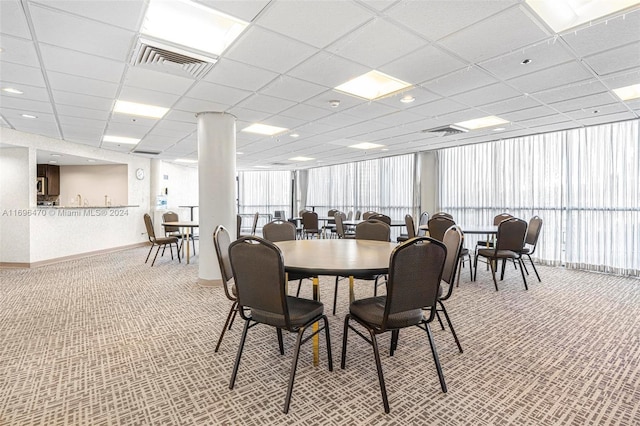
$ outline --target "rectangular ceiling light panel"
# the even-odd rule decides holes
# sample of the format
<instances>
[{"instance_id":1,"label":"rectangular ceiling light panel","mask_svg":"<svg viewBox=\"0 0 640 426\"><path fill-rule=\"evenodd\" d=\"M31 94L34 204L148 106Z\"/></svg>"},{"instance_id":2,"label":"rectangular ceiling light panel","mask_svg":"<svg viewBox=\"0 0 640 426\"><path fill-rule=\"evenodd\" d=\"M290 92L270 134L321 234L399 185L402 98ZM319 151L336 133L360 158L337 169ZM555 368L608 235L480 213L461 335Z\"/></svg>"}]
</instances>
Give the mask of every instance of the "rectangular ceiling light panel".
<instances>
[{"instance_id":1,"label":"rectangular ceiling light panel","mask_svg":"<svg viewBox=\"0 0 640 426\"><path fill-rule=\"evenodd\" d=\"M620 99L626 101L628 100L640 98L640 84L635 84L633 85L615 89L613 91Z\"/></svg>"},{"instance_id":2,"label":"rectangular ceiling light panel","mask_svg":"<svg viewBox=\"0 0 640 426\"><path fill-rule=\"evenodd\" d=\"M369 100L377 99L407 88L412 86L411 84L374 70L351 80L335 88L337 90L352 95Z\"/></svg>"},{"instance_id":3,"label":"rectangular ceiling light panel","mask_svg":"<svg viewBox=\"0 0 640 426\"><path fill-rule=\"evenodd\" d=\"M113 110L114 112L147 117L154 118L161 118L165 115L169 108L160 107L151 105L136 103L127 101L117 100Z\"/></svg>"},{"instance_id":4,"label":"rectangular ceiling light panel","mask_svg":"<svg viewBox=\"0 0 640 426\"><path fill-rule=\"evenodd\" d=\"M528 5L557 33L561 32L585 23L608 15L635 5L640 4L640 0L526 0Z\"/></svg>"},{"instance_id":5,"label":"rectangular ceiling light panel","mask_svg":"<svg viewBox=\"0 0 640 426\"><path fill-rule=\"evenodd\" d=\"M129 144L134 145L140 142L140 139L134 138L117 136L109 135L105 135L103 138L103 142L117 143L122 144Z\"/></svg>"},{"instance_id":6,"label":"rectangular ceiling light panel","mask_svg":"<svg viewBox=\"0 0 640 426\"><path fill-rule=\"evenodd\" d=\"M375 149L384 147L385 145L378 144L366 142L363 142L358 144L352 145L350 145L349 148L363 149L364 150L371 149Z\"/></svg>"},{"instance_id":7,"label":"rectangular ceiling light panel","mask_svg":"<svg viewBox=\"0 0 640 426\"><path fill-rule=\"evenodd\" d=\"M272 126L263 124L255 123L241 130L245 132L253 133L271 136L284 132L289 130L288 129L275 126Z\"/></svg>"},{"instance_id":8,"label":"rectangular ceiling light panel","mask_svg":"<svg viewBox=\"0 0 640 426\"><path fill-rule=\"evenodd\" d=\"M310 161L315 159L313 158L301 156L299 156L295 157L289 158L289 161L299 161L297 162L306 161Z\"/></svg>"},{"instance_id":9,"label":"rectangular ceiling light panel","mask_svg":"<svg viewBox=\"0 0 640 426\"><path fill-rule=\"evenodd\" d=\"M151 0L142 25L141 33L182 46L218 56L224 52L227 48L247 27L249 23L188 0Z\"/></svg>"},{"instance_id":10,"label":"rectangular ceiling light panel","mask_svg":"<svg viewBox=\"0 0 640 426\"><path fill-rule=\"evenodd\" d=\"M488 116L481 118L455 123L455 125L466 129L473 130L478 129L495 126L508 123L508 121L503 119L496 116Z\"/></svg>"}]
</instances>

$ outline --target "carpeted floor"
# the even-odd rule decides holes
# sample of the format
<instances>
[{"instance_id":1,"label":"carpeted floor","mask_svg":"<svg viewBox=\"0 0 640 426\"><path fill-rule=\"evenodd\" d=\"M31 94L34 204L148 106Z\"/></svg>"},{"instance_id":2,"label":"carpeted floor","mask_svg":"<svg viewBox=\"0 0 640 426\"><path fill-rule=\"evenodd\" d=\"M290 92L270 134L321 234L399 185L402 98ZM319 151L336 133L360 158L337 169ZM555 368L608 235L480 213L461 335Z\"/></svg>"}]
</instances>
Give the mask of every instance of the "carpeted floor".
<instances>
[{"instance_id":1,"label":"carpeted floor","mask_svg":"<svg viewBox=\"0 0 640 426\"><path fill-rule=\"evenodd\" d=\"M468 425L635 425L640 424L640 280L546 267L539 268L543 283L530 276L530 291L524 290L519 273L511 268L496 293L487 270L478 271L478 282L471 283L464 269L460 285L447 305L465 352L459 354L449 331L432 325L449 392L441 393L425 333L417 328L402 331L397 355L388 357L389 335L380 339L392 413L384 415L371 347L350 333L346 370L339 369L343 319L348 307L347 285L340 290L337 316L330 316L334 278L324 276L320 287L330 321L335 371L328 372L323 343L319 367L312 367L310 344L303 347L289 415L282 412L294 337L285 333L285 357L279 357L274 329L262 325L250 330L235 389L227 389L243 323L238 320L226 337L218 354L213 349L230 305L220 288L203 288L196 284L198 263L188 265L171 262L167 254L152 268L144 264L147 249L141 248L28 270L0 269L0 425L262 425L266 424L343 425L351 424ZM359 297L372 295L372 283L356 282ZM310 296L310 284L304 284L303 295Z\"/></svg>"}]
</instances>

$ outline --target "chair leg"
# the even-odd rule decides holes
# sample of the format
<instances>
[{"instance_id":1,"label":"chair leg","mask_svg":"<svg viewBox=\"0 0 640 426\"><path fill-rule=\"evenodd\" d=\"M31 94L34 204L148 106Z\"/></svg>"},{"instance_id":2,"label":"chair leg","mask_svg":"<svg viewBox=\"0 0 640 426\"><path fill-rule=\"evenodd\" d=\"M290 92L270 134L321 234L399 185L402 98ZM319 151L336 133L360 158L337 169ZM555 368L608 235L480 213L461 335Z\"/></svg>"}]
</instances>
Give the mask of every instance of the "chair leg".
<instances>
[{"instance_id":1,"label":"chair leg","mask_svg":"<svg viewBox=\"0 0 640 426\"><path fill-rule=\"evenodd\" d=\"M283 336L282 333L282 329L278 328L277 329L277 334L279 349L281 355L284 355Z\"/></svg>"},{"instance_id":2,"label":"chair leg","mask_svg":"<svg viewBox=\"0 0 640 426\"><path fill-rule=\"evenodd\" d=\"M426 327L425 328L428 336L431 349L438 375L442 390L445 394L447 391L447 389L445 380L439 360L435 343L429 324L425 323Z\"/></svg>"},{"instance_id":3,"label":"chair leg","mask_svg":"<svg viewBox=\"0 0 640 426\"><path fill-rule=\"evenodd\" d=\"M328 367L329 371L333 371L333 364L331 348L330 335L329 329L328 318L324 314L322 318L323 318L325 329L324 328L325 333L327 350L328 362Z\"/></svg>"},{"instance_id":4,"label":"chair leg","mask_svg":"<svg viewBox=\"0 0 640 426\"><path fill-rule=\"evenodd\" d=\"M177 256L179 263L181 263L180 250L178 250L178 244L176 241L176 248Z\"/></svg>"},{"instance_id":5,"label":"chair leg","mask_svg":"<svg viewBox=\"0 0 640 426\"><path fill-rule=\"evenodd\" d=\"M392 330L392 334L390 348L390 356L393 356L395 352L397 349L397 345L399 338L399 329L395 329L397 330Z\"/></svg>"},{"instance_id":6,"label":"chair leg","mask_svg":"<svg viewBox=\"0 0 640 426\"><path fill-rule=\"evenodd\" d=\"M381 392L383 401L384 408L385 414L390 412L389 405L383 373L377 340L375 334L373 330L369 330L370 337L374 352L380 387Z\"/></svg>"},{"instance_id":7,"label":"chair leg","mask_svg":"<svg viewBox=\"0 0 640 426\"><path fill-rule=\"evenodd\" d=\"M541 282L541 280L537 270L534 263L533 262L529 254L527 254L527 258L528 257L534 271L539 282Z\"/></svg>"},{"instance_id":8,"label":"chair leg","mask_svg":"<svg viewBox=\"0 0 640 426\"><path fill-rule=\"evenodd\" d=\"M440 305L444 314L446 320L451 331L455 341L460 353L464 353L454 328L447 311L442 301L438 300L438 302Z\"/></svg>"},{"instance_id":9,"label":"chair leg","mask_svg":"<svg viewBox=\"0 0 640 426\"><path fill-rule=\"evenodd\" d=\"M302 339L305 329L305 327L301 327L298 331L297 335L296 344L292 361L290 372L289 380L283 411L286 415L288 413L289 409L294 382L297 366L299 353ZM279 337L280 339L282 331L278 327Z\"/></svg>"},{"instance_id":10,"label":"chair leg","mask_svg":"<svg viewBox=\"0 0 640 426\"><path fill-rule=\"evenodd\" d=\"M341 358L341 369L345 369L346 360L347 344L347 339L349 327L349 321L352 315L348 314L345 317L344 321L343 340Z\"/></svg>"},{"instance_id":11,"label":"chair leg","mask_svg":"<svg viewBox=\"0 0 640 426\"><path fill-rule=\"evenodd\" d=\"M158 253L160 250L160 246L159 244L155 255L152 262L151 266L153 267L157 257Z\"/></svg>"},{"instance_id":12,"label":"chair leg","mask_svg":"<svg viewBox=\"0 0 640 426\"><path fill-rule=\"evenodd\" d=\"M500 278L501 282L504 278L505 271L506 259L503 259L502 262L501 276Z\"/></svg>"},{"instance_id":13,"label":"chair leg","mask_svg":"<svg viewBox=\"0 0 640 426\"><path fill-rule=\"evenodd\" d=\"M523 266L523 262L521 258L518 258L518 261L520 265L520 270L523 281L524 282L525 290L528 290L528 287L526 279L524 272Z\"/></svg>"},{"instance_id":14,"label":"chair leg","mask_svg":"<svg viewBox=\"0 0 640 426\"><path fill-rule=\"evenodd\" d=\"M488 258L492 274L492 276L494 284L496 291L498 291L498 287L496 279L496 272L497 264L497 260L496 258L495 262L491 259Z\"/></svg>"},{"instance_id":15,"label":"chair leg","mask_svg":"<svg viewBox=\"0 0 640 426\"><path fill-rule=\"evenodd\" d=\"M334 315L335 317L336 311L337 300L338 290L338 284L339 278L340 277L336 276L334 292L334 297L332 315Z\"/></svg>"},{"instance_id":16,"label":"chair leg","mask_svg":"<svg viewBox=\"0 0 640 426\"><path fill-rule=\"evenodd\" d=\"M302 281L304 279L300 279L298 285L297 291L296 293L296 297L299 297L301 289Z\"/></svg>"},{"instance_id":17,"label":"chair leg","mask_svg":"<svg viewBox=\"0 0 640 426\"><path fill-rule=\"evenodd\" d=\"M442 330L446 329L445 328L443 322L442 322L439 314L437 310L436 309L435 315L436 313L436 317L440 325Z\"/></svg>"},{"instance_id":18,"label":"chair leg","mask_svg":"<svg viewBox=\"0 0 640 426\"><path fill-rule=\"evenodd\" d=\"M476 253L475 257L473 271L473 276L472 281L475 281L477 277L477 269L478 257L479 257Z\"/></svg>"},{"instance_id":19,"label":"chair leg","mask_svg":"<svg viewBox=\"0 0 640 426\"><path fill-rule=\"evenodd\" d=\"M247 335L249 329L250 321L246 320L238 350L232 373L232 375L230 380L229 389L233 389L241 359L242 354Z\"/></svg>"},{"instance_id":20,"label":"chair leg","mask_svg":"<svg viewBox=\"0 0 640 426\"><path fill-rule=\"evenodd\" d=\"M237 312L237 301L234 301L227 317L223 328L215 348L214 352L218 352L220 346L225 333L227 329L228 326L230 330L230 322L232 321L232 317L235 317L235 313Z\"/></svg>"},{"instance_id":21,"label":"chair leg","mask_svg":"<svg viewBox=\"0 0 640 426\"><path fill-rule=\"evenodd\" d=\"M152 244L149 251L145 261L145 263L147 263L154 246L153 242Z\"/></svg>"}]
</instances>

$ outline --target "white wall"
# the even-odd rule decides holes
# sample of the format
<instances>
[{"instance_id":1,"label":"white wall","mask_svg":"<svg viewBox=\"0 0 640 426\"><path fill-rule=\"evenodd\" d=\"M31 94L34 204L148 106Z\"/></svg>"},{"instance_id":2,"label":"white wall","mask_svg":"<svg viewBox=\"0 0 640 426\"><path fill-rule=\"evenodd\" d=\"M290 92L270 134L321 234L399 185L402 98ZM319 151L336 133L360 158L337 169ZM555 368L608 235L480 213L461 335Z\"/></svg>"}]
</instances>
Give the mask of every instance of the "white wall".
<instances>
[{"instance_id":1,"label":"white wall","mask_svg":"<svg viewBox=\"0 0 640 426\"><path fill-rule=\"evenodd\" d=\"M89 206L105 206L105 195L107 195L111 201L111 205L128 205L128 172L126 164L116 164L114 165L76 165L60 166L60 205L65 206L72 205L78 194L80 194L84 203L85 200Z\"/></svg>"}]
</instances>

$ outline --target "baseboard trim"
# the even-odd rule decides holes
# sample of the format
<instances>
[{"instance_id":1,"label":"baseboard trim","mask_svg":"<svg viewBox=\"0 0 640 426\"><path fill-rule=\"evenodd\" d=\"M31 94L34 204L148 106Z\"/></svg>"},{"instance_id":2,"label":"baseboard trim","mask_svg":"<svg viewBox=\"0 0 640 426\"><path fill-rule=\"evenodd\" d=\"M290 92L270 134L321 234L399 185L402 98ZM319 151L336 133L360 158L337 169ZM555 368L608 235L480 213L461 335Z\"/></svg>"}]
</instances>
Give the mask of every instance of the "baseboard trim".
<instances>
[{"instance_id":1,"label":"baseboard trim","mask_svg":"<svg viewBox=\"0 0 640 426\"><path fill-rule=\"evenodd\" d=\"M199 286L204 287L210 288L213 287L218 287L222 286L223 282L222 279L206 280L208 279L198 278L197 282Z\"/></svg>"},{"instance_id":2,"label":"baseboard trim","mask_svg":"<svg viewBox=\"0 0 640 426\"><path fill-rule=\"evenodd\" d=\"M0 262L0 268L21 268L25 269L46 266L59 263L100 255L126 250L139 247L148 246L150 242L141 242L128 245L82 253L39 261L30 263L18 262Z\"/></svg>"}]
</instances>

